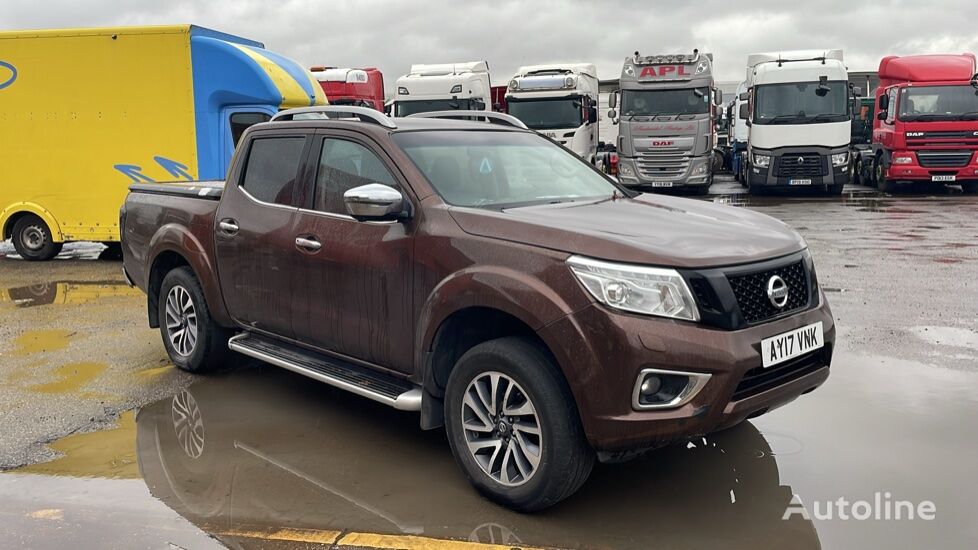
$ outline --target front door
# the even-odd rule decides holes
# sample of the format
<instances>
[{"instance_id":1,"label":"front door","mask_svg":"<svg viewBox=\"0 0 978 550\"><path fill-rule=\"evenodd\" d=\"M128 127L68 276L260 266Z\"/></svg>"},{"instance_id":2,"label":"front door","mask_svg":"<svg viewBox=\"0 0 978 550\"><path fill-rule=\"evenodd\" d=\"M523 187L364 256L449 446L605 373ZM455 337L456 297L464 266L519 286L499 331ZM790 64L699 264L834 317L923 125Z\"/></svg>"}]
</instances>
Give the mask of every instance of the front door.
<instances>
[{"instance_id":1,"label":"front door","mask_svg":"<svg viewBox=\"0 0 978 550\"><path fill-rule=\"evenodd\" d=\"M263 133L261 137L251 140L240 164L243 168L230 174L216 217L215 237L218 268L225 303L232 318L244 327L288 338L293 336L291 305L290 268L296 257L292 225L297 206L305 196L303 161L314 138L306 135Z\"/></svg>"},{"instance_id":2,"label":"front door","mask_svg":"<svg viewBox=\"0 0 978 550\"><path fill-rule=\"evenodd\" d=\"M346 190L370 183L379 183L399 189L410 200L403 179L390 160L375 143L353 133L331 131L320 135L312 149L309 166L317 166L312 195L306 207L296 212L293 235L312 247L296 246L300 253L292 277L292 306L296 338L302 342L330 352L405 373L412 371L414 335L412 261L413 243L411 222L403 223L357 222L346 213L342 195Z\"/></svg>"}]
</instances>

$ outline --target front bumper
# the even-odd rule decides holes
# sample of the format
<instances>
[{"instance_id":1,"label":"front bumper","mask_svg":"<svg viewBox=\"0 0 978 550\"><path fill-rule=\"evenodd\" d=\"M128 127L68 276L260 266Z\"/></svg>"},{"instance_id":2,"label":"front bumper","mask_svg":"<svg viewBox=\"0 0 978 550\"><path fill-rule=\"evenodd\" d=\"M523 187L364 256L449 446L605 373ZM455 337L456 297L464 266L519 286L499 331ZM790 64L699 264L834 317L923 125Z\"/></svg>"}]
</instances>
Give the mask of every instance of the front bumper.
<instances>
[{"instance_id":1,"label":"front bumper","mask_svg":"<svg viewBox=\"0 0 978 550\"><path fill-rule=\"evenodd\" d=\"M626 157L619 154L619 182L626 187L638 189L701 187L711 184L710 175L711 155L696 156L689 159L689 166L680 174L657 177L653 177L638 168L635 157Z\"/></svg>"},{"instance_id":2,"label":"front bumper","mask_svg":"<svg viewBox=\"0 0 978 550\"><path fill-rule=\"evenodd\" d=\"M781 406L821 385L828 376L835 336L835 328L830 309L820 290L817 306L785 318L735 331L720 330L693 323L616 312L595 304L547 326L540 334L548 342L562 342L565 346L552 349L570 381L589 443L607 460L709 433ZM799 367L771 384L747 391L740 385L749 370L761 367L760 344L762 339L820 321L823 325L825 347L799 363ZM678 408L658 410L634 410L631 396L640 371L648 368L711 374L709 381L693 399Z\"/></svg>"},{"instance_id":3,"label":"front bumper","mask_svg":"<svg viewBox=\"0 0 978 550\"><path fill-rule=\"evenodd\" d=\"M909 151L899 151L889 154L890 162L885 168L885 178L897 181L935 181L954 184L963 181L978 181L978 154L973 154L970 162L962 166L921 166L917 154L925 151L914 152ZM901 157L911 159L911 163L897 164L894 160ZM925 150L932 154L940 154L940 150ZM954 180L947 179L950 175Z\"/></svg>"},{"instance_id":4,"label":"front bumper","mask_svg":"<svg viewBox=\"0 0 978 550\"><path fill-rule=\"evenodd\" d=\"M752 149L747 154L752 155L756 153L770 156L770 164L762 168L751 162L747 163L749 167L747 174L749 185L753 187L778 188L826 188L833 185L842 185L849 182L851 177L849 161L840 166L833 166L830 159L833 154L848 153L848 148L822 148L785 147L773 150ZM809 158L817 154L819 164L817 174L797 174L784 167L791 158Z\"/></svg>"}]
</instances>

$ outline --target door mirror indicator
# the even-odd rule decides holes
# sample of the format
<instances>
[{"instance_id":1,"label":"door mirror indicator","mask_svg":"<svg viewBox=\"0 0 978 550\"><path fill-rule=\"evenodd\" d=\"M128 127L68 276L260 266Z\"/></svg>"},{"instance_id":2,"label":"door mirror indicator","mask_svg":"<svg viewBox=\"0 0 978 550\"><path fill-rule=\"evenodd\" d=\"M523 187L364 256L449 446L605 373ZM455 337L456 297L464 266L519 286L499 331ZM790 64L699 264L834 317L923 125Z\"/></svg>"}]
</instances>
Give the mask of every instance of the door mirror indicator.
<instances>
[{"instance_id":1,"label":"door mirror indicator","mask_svg":"<svg viewBox=\"0 0 978 550\"><path fill-rule=\"evenodd\" d=\"M347 190L344 194L344 202L348 213L358 221L383 221L396 219L404 217L404 202L403 195L397 190L389 186L377 183L373 183Z\"/></svg>"}]
</instances>

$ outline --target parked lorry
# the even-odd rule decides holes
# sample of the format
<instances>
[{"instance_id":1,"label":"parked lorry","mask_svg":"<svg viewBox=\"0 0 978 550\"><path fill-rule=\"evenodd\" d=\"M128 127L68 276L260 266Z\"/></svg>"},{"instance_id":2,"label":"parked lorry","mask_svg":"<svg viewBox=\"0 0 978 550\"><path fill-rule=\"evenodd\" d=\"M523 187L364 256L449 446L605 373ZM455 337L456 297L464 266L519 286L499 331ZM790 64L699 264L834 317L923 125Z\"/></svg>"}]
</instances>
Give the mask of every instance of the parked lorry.
<instances>
[{"instance_id":1,"label":"parked lorry","mask_svg":"<svg viewBox=\"0 0 978 550\"><path fill-rule=\"evenodd\" d=\"M873 132L873 180L882 192L891 192L900 184L916 182L936 182L942 184L960 184L965 192L978 192L978 72L975 54L968 53L957 55L941 55L889 56L882 59L879 68L880 85L876 92L876 115Z\"/></svg>"},{"instance_id":2,"label":"parked lorry","mask_svg":"<svg viewBox=\"0 0 978 550\"><path fill-rule=\"evenodd\" d=\"M594 163L599 141L597 108L598 100L598 79L594 64L578 63L521 66L509 82L506 98L508 113L523 121L526 125L563 145L589 162Z\"/></svg>"},{"instance_id":3,"label":"parked lorry","mask_svg":"<svg viewBox=\"0 0 978 550\"><path fill-rule=\"evenodd\" d=\"M731 168L739 183L746 186L747 149L749 133L749 126L747 122L747 112L746 107L749 97L748 84L745 80L738 85L735 97L731 104L729 116L730 124L729 132L731 147Z\"/></svg>"},{"instance_id":4,"label":"parked lorry","mask_svg":"<svg viewBox=\"0 0 978 550\"><path fill-rule=\"evenodd\" d=\"M449 110L492 110L493 105L488 62L484 61L440 64L418 64L412 65L409 73L398 78L396 82L396 95L390 109L392 116L403 117L416 113Z\"/></svg>"},{"instance_id":5,"label":"parked lorry","mask_svg":"<svg viewBox=\"0 0 978 550\"><path fill-rule=\"evenodd\" d=\"M750 126L748 142L747 186L752 194L774 189L816 188L839 196L850 177L849 151L851 131L850 106L851 91L841 49L761 53L748 56L747 83L749 90L749 105L741 107Z\"/></svg>"},{"instance_id":6,"label":"parked lorry","mask_svg":"<svg viewBox=\"0 0 978 550\"><path fill-rule=\"evenodd\" d=\"M852 101L851 128L851 163L852 169L851 182L862 185L872 182L873 157L872 134L875 117L874 112L875 101L873 97L854 97Z\"/></svg>"},{"instance_id":7,"label":"parked lorry","mask_svg":"<svg viewBox=\"0 0 978 550\"><path fill-rule=\"evenodd\" d=\"M190 25L0 32L0 143L0 228L3 240L10 238L19 255L27 260L51 260L69 241L97 241L119 246L118 212L130 183L166 180L219 179L224 177L237 140L248 125L269 120L279 109L325 103L322 90L309 73L295 62L265 49L261 43ZM65 68L84 74L65 87Z\"/></svg>"},{"instance_id":8,"label":"parked lorry","mask_svg":"<svg viewBox=\"0 0 978 550\"><path fill-rule=\"evenodd\" d=\"M314 66L310 70L321 86L328 102L333 105L346 105L368 107L383 112L385 96L383 76L381 71L376 68L370 67L361 69Z\"/></svg>"},{"instance_id":9,"label":"parked lorry","mask_svg":"<svg viewBox=\"0 0 978 550\"><path fill-rule=\"evenodd\" d=\"M723 429L784 404L822 384L828 375L836 329L803 237L780 222L757 212L675 197L638 194L616 183L579 157L504 114L460 110L447 116L482 118L502 124L420 117L392 118L355 106L297 109L246 130L225 182L135 183L122 211L124 272L147 296L149 325L158 329L174 365L194 373L221 366L228 351L247 355L401 410L419 411L422 429L445 427L453 453L468 479L488 497L524 512L548 507L572 494L586 479L595 460L620 461L640 451Z\"/></svg>"},{"instance_id":10,"label":"parked lorry","mask_svg":"<svg viewBox=\"0 0 978 550\"><path fill-rule=\"evenodd\" d=\"M712 160L715 143L716 107L722 103L722 92L715 87L712 69L712 55L694 50L692 54L678 54L642 56L638 52L625 59L619 83L619 90L612 93L609 99L610 116L618 125L619 182L631 188L656 189L676 187L687 188L701 194L707 193L712 182ZM620 113L615 110L620 93Z\"/></svg>"}]
</instances>

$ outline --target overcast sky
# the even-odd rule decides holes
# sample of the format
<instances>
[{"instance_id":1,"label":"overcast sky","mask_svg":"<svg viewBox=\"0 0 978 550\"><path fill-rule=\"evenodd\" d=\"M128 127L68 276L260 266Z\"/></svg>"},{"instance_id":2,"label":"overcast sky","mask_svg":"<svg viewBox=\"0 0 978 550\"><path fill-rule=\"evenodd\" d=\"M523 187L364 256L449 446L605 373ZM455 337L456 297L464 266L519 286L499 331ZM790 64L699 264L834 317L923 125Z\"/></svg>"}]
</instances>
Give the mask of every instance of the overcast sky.
<instances>
[{"instance_id":1,"label":"overcast sky","mask_svg":"<svg viewBox=\"0 0 978 550\"><path fill-rule=\"evenodd\" d=\"M978 51L978 1L764 0L755 2L713 1L529 0L461 1L293 0L271 1L241 0L178 1L156 0L111 1L107 0L0 0L0 29L191 23L265 42L266 47L293 58L305 65L377 66L384 72L387 88L413 64L488 59L494 84L504 84L519 65L558 61L596 63L600 78L618 77L624 57L637 49L644 54L687 52L695 48L713 53L718 81L741 81L748 52L811 48L843 48L849 70L875 70L883 54Z\"/></svg>"}]
</instances>

